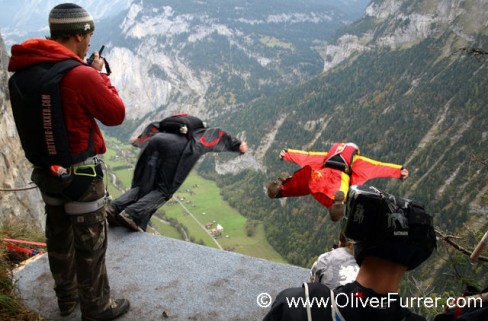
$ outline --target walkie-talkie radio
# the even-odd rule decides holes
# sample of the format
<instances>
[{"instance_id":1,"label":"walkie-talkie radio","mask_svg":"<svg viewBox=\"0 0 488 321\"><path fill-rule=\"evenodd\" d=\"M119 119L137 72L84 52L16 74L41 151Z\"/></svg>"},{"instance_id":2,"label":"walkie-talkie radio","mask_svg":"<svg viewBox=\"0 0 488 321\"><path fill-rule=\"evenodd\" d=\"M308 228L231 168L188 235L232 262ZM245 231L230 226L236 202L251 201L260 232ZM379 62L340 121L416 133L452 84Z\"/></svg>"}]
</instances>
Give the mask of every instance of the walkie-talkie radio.
<instances>
[{"instance_id":1,"label":"walkie-talkie radio","mask_svg":"<svg viewBox=\"0 0 488 321\"><path fill-rule=\"evenodd\" d=\"M87 60L87 64L90 65L93 63L94 57L94 53L92 53L90 57ZM105 47L106 46L102 45L99 51L97 52L99 52L99 56L101 56L103 51Z\"/></svg>"}]
</instances>

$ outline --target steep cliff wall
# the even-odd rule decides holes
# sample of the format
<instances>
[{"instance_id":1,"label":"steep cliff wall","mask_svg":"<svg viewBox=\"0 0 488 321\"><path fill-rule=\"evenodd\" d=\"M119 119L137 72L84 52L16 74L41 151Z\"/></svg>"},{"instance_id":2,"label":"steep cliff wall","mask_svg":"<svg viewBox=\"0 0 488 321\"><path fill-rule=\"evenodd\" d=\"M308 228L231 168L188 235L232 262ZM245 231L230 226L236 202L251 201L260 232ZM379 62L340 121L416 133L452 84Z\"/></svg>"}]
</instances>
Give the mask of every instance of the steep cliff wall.
<instances>
[{"instance_id":1,"label":"steep cliff wall","mask_svg":"<svg viewBox=\"0 0 488 321\"><path fill-rule=\"evenodd\" d=\"M38 227L42 227L44 223L43 212L43 203L37 188L25 190L18 190L35 186L30 182L31 165L25 158L16 129L11 110L8 89L8 75L7 68L9 57L6 51L2 37L0 35L0 127L2 131L0 135L0 222L6 219L26 218Z\"/></svg>"},{"instance_id":2,"label":"steep cliff wall","mask_svg":"<svg viewBox=\"0 0 488 321\"><path fill-rule=\"evenodd\" d=\"M485 32L486 24L485 14L488 9L488 2L481 0L452 0L422 1L386 0L371 3L366 10L365 18L362 23L370 23L368 32L357 33L354 26L350 28L350 32L340 37L336 43L328 45L324 51L324 71L329 70L356 53L382 48L395 49L410 47L429 37L436 37L447 32L451 31L458 36L457 41L472 42L476 37ZM364 30L364 24L359 30ZM452 48L445 48L447 52Z\"/></svg>"}]
</instances>

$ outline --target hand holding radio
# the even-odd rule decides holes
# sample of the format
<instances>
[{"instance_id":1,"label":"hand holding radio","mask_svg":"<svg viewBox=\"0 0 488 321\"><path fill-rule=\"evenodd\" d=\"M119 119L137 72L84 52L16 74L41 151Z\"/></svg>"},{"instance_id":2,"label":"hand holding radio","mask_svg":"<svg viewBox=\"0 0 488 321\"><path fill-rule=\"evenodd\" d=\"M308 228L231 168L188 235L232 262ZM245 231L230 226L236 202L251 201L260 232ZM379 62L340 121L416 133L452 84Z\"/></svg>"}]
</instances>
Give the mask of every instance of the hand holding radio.
<instances>
[{"instance_id":1,"label":"hand holding radio","mask_svg":"<svg viewBox=\"0 0 488 321\"><path fill-rule=\"evenodd\" d=\"M111 74L111 70L107 60L103 57L102 58L102 53L105 47L103 44L98 52L99 60L102 61L100 66L96 66L92 64L95 62L95 56L96 58L95 52L91 54L89 58L87 60L87 64L100 71L102 70L104 64L105 66L105 67L107 75L109 75Z\"/></svg>"},{"instance_id":2,"label":"hand holding radio","mask_svg":"<svg viewBox=\"0 0 488 321\"><path fill-rule=\"evenodd\" d=\"M90 56L87 60L87 64L91 66L95 58L95 52L90 55ZM103 57L101 56L105 46L103 44L98 52L99 57Z\"/></svg>"}]
</instances>

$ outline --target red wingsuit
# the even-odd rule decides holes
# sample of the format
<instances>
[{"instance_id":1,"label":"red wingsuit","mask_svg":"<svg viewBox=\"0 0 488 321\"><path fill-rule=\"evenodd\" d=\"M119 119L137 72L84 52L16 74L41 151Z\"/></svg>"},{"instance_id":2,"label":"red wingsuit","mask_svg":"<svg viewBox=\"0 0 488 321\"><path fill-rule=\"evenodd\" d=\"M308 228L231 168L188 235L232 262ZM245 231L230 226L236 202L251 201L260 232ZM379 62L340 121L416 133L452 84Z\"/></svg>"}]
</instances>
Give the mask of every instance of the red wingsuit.
<instances>
[{"instance_id":1,"label":"red wingsuit","mask_svg":"<svg viewBox=\"0 0 488 321\"><path fill-rule=\"evenodd\" d=\"M337 143L332 146L328 152L310 152L298 150L287 149L282 159L294 163L302 167L283 183L280 197L294 197L307 195L311 194L316 200L328 208L332 206L336 191L341 190L346 197L350 185L362 185L368 180L376 178L402 178L402 165L381 162L359 155L359 150L355 144L349 143ZM327 161L333 158L337 159L339 157L345 164L346 170L341 170L325 165Z\"/></svg>"}]
</instances>

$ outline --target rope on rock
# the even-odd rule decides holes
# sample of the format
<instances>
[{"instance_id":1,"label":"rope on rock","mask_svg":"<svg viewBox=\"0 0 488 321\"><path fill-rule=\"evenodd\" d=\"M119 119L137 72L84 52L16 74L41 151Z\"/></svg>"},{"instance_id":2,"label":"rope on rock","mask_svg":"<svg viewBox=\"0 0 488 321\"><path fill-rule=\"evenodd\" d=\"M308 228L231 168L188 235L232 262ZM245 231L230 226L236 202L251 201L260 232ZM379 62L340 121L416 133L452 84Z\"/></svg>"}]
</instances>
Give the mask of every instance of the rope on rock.
<instances>
[{"instance_id":1,"label":"rope on rock","mask_svg":"<svg viewBox=\"0 0 488 321\"><path fill-rule=\"evenodd\" d=\"M0 189L1 192L11 192L22 191L29 190L37 188L37 185L34 186L22 188L10 189Z\"/></svg>"}]
</instances>

